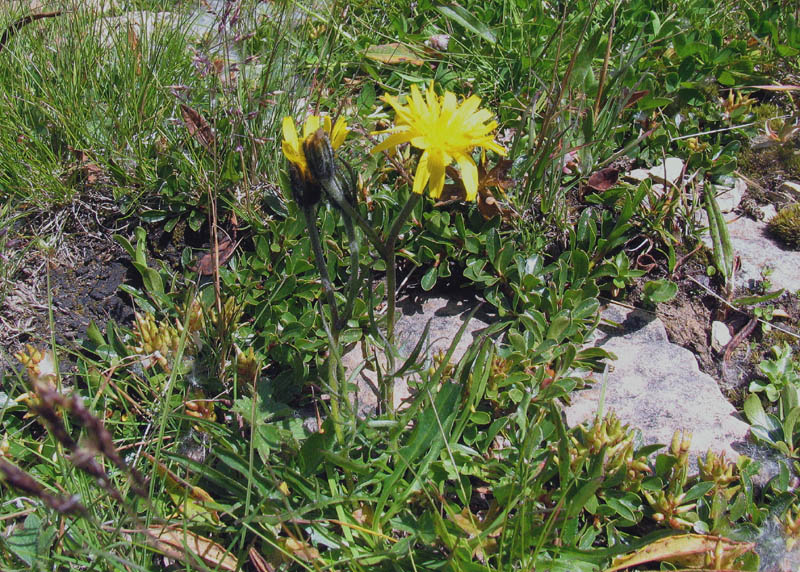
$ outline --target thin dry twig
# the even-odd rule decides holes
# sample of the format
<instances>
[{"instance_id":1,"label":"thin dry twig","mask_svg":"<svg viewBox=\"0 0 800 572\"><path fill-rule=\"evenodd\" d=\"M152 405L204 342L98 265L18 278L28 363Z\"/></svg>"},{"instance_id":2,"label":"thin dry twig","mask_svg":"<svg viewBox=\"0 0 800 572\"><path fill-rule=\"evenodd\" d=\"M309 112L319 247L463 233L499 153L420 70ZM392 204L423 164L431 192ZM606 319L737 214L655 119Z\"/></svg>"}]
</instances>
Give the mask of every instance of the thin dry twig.
<instances>
[{"instance_id":1,"label":"thin dry twig","mask_svg":"<svg viewBox=\"0 0 800 572\"><path fill-rule=\"evenodd\" d=\"M747 312L735 306L706 286L691 276L687 276L687 278L700 287L727 307L746 316L751 317ZM781 327L773 323L768 322L759 318L755 318L760 322L789 335L797 339L800 339L800 335L794 332Z\"/></svg>"},{"instance_id":2,"label":"thin dry twig","mask_svg":"<svg viewBox=\"0 0 800 572\"><path fill-rule=\"evenodd\" d=\"M23 27L35 21L48 18L53 18L59 16L65 12L58 10L57 11L35 14L31 14L21 17L5 28L5 29L0 37L0 53L2 51L9 40Z\"/></svg>"}]
</instances>

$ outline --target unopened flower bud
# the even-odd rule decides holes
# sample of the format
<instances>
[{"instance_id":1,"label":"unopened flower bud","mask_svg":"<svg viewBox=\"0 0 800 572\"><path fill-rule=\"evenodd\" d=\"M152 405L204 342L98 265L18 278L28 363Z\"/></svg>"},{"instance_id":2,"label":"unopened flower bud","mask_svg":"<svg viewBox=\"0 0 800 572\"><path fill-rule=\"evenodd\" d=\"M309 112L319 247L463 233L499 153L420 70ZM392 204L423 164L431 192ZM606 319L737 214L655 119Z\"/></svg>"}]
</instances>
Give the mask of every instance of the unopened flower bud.
<instances>
[{"instance_id":1,"label":"unopened flower bud","mask_svg":"<svg viewBox=\"0 0 800 572\"><path fill-rule=\"evenodd\" d=\"M333 150L327 132L322 128L320 128L303 142L303 151L310 171L314 179L322 183L329 180L333 177L335 171Z\"/></svg>"},{"instance_id":2,"label":"unopened flower bud","mask_svg":"<svg viewBox=\"0 0 800 572\"><path fill-rule=\"evenodd\" d=\"M293 199L302 207L308 208L314 206L320 201L322 193L322 189L319 183L311 177L305 176L303 172L294 164L290 162L288 165L288 171L290 179L290 183Z\"/></svg>"}]
</instances>

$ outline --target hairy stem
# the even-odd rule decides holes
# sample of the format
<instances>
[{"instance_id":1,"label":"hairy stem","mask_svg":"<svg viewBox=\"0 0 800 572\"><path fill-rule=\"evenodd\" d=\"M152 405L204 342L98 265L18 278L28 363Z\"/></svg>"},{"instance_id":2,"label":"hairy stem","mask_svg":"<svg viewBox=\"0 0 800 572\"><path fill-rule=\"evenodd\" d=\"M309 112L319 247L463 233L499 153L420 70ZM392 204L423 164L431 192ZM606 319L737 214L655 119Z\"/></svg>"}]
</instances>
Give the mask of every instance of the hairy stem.
<instances>
[{"instance_id":1,"label":"hairy stem","mask_svg":"<svg viewBox=\"0 0 800 572\"><path fill-rule=\"evenodd\" d=\"M337 324L339 321L334 292L330 278L327 269L326 261L320 240L319 233L316 226L315 211L315 206L301 208L303 213L308 231L317 268L320 274L323 290L325 293L330 310L333 323Z\"/></svg>"}]
</instances>

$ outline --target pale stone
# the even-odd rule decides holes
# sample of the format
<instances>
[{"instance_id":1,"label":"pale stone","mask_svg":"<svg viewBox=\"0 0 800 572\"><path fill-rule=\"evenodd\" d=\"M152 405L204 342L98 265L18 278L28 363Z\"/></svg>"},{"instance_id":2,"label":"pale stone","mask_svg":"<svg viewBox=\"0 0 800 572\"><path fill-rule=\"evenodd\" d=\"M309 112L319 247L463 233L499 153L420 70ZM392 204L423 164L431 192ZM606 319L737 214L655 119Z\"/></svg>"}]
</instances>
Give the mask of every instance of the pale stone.
<instances>
[{"instance_id":1,"label":"pale stone","mask_svg":"<svg viewBox=\"0 0 800 572\"><path fill-rule=\"evenodd\" d=\"M761 220L767 224L773 217L777 216L777 210L773 204L768 204L766 205L761 205L757 208L761 214Z\"/></svg>"},{"instance_id":2,"label":"pale stone","mask_svg":"<svg viewBox=\"0 0 800 572\"><path fill-rule=\"evenodd\" d=\"M638 168L631 171L622 175L626 178L641 182L650 178L650 174L649 170Z\"/></svg>"},{"instance_id":3,"label":"pale stone","mask_svg":"<svg viewBox=\"0 0 800 572\"><path fill-rule=\"evenodd\" d=\"M570 406L564 409L569 426L591 422L597 416L600 399L604 396L603 412L614 411L621 421L640 431L645 444L669 444L676 429L692 433L690 454L692 470L697 469L696 460L710 450L726 453L728 459L737 459L740 450L746 450L749 425L739 417L735 409L723 396L715 380L699 370L696 358L690 351L669 342L664 324L651 313L611 306L601 314L613 323L621 324L621 328L604 329L593 344L617 355L604 381L598 381L592 388L573 392Z\"/></svg>"},{"instance_id":4,"label":"pale stone","mask_svg":"<svg viewBox=\"0 0 800 572\"><path fill-rule=\"evenodd\" d=\"M481 302L475 296L445 297L433 295L427 298L407 297L399 302L397 310L401 315L395 326L396 345L400 355L395 362L395 367L399 368L407 356L411 354L424 332L426 325L430 320L430 328L418 362L427 367L431 365L433 356L439 352L446 353L470 313ZM372 347L366 348L359 344L344 355L342 360L349 377L355 375L351 381L357 388L353 405L359 415L366 416L375 413L379 401L378 384L374 355L380 349ZM450 362L455 364L460 360L474 341L479 338L493 316L479 311L467 325L464 333L455 348ZM414 374L408 374L395 379L394 392L394 404L396 408L402 407L404 401L410 397L409 383ZM377 359L382 371L386 371L386 357L379 353ZM486 311L491 307L485 303Z\"/></svg>"},{"instance_id":5,"label":"pale stone","mask_svg":"<svg viewBox=\"0 0 800 572\"><path fill-rule=\"evenodd\" d=\"M672 157L668 157L661 163L652 167L649 171L652 178L660 181L664 181L671 184L676 184L679 180L683 172L684 166L684 162L680 158Z\"/></svg>"},{"instance_id":6,"label":"pale stone","mask_svg":"<svg viewBox=\"0 0 800 572\"><path fill-rule=\"evenodd\" d=\"M747 183L742 179L737 177L733 180L733 184L729 186L716 186L715 190L717 202L722 213L729 213L734 211L739 205L743 197L747 190Z\"/></svg>"},{"instance_id":7,"label":"pale stone","mask_svg":"<svg viewBox=\"0 0 800 572\"><path fill-rule=\"evenodd\" d=\"M737 283L750 286L751 282L762 280L764 271L773 288L784 288L790 292L794 292L800 289L800 251L791 250L786 248L773 238L767 229L767 223L760 221L755 221L746 217L739 217L727 224L733 246L741 260L741 268L738 273Z\"/></svg>"},{"instance_id":8,"label":"pale stone","mask_svg":"<svg viewBox=\"0 0 800 572\"><path fill-rule=\"evenodd\" d=\"M779 190L782 191L788 192L793 195L794 199L800 199L800 183L792 181L785 181L779 186Z\"/></svg>"},{"instance_id":9,"label":"pale stone","mask_svg":"<svg viewBox=\"0 0 800 572\"><path fill-rule=\"evenodd\" d=\"M713 321L711 329L711 341L712 349L718 353L722 351L732 338L730 331L727 325L720 321Z\"/></svg>"}]
</instances>

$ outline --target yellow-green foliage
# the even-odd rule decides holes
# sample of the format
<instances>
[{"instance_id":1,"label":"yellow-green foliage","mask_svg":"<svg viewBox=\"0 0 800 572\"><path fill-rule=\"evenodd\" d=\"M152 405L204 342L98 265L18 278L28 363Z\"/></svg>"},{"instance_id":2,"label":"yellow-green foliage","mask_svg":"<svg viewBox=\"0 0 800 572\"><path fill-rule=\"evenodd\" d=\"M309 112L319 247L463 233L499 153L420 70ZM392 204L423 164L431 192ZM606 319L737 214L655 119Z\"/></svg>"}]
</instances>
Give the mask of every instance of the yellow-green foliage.
<instances>
[{"instance_id":1,"label":"yellow-green foliage","mask_svg":"<svg viewBox=\"0 0 800 572\"><path fill-rule=\"evenodd\" d=\"M800 249L800 204L794 203L781 209L777 215L769 223L768 227L771 233L793 249Z\"/></svg>"}]
</instances>

